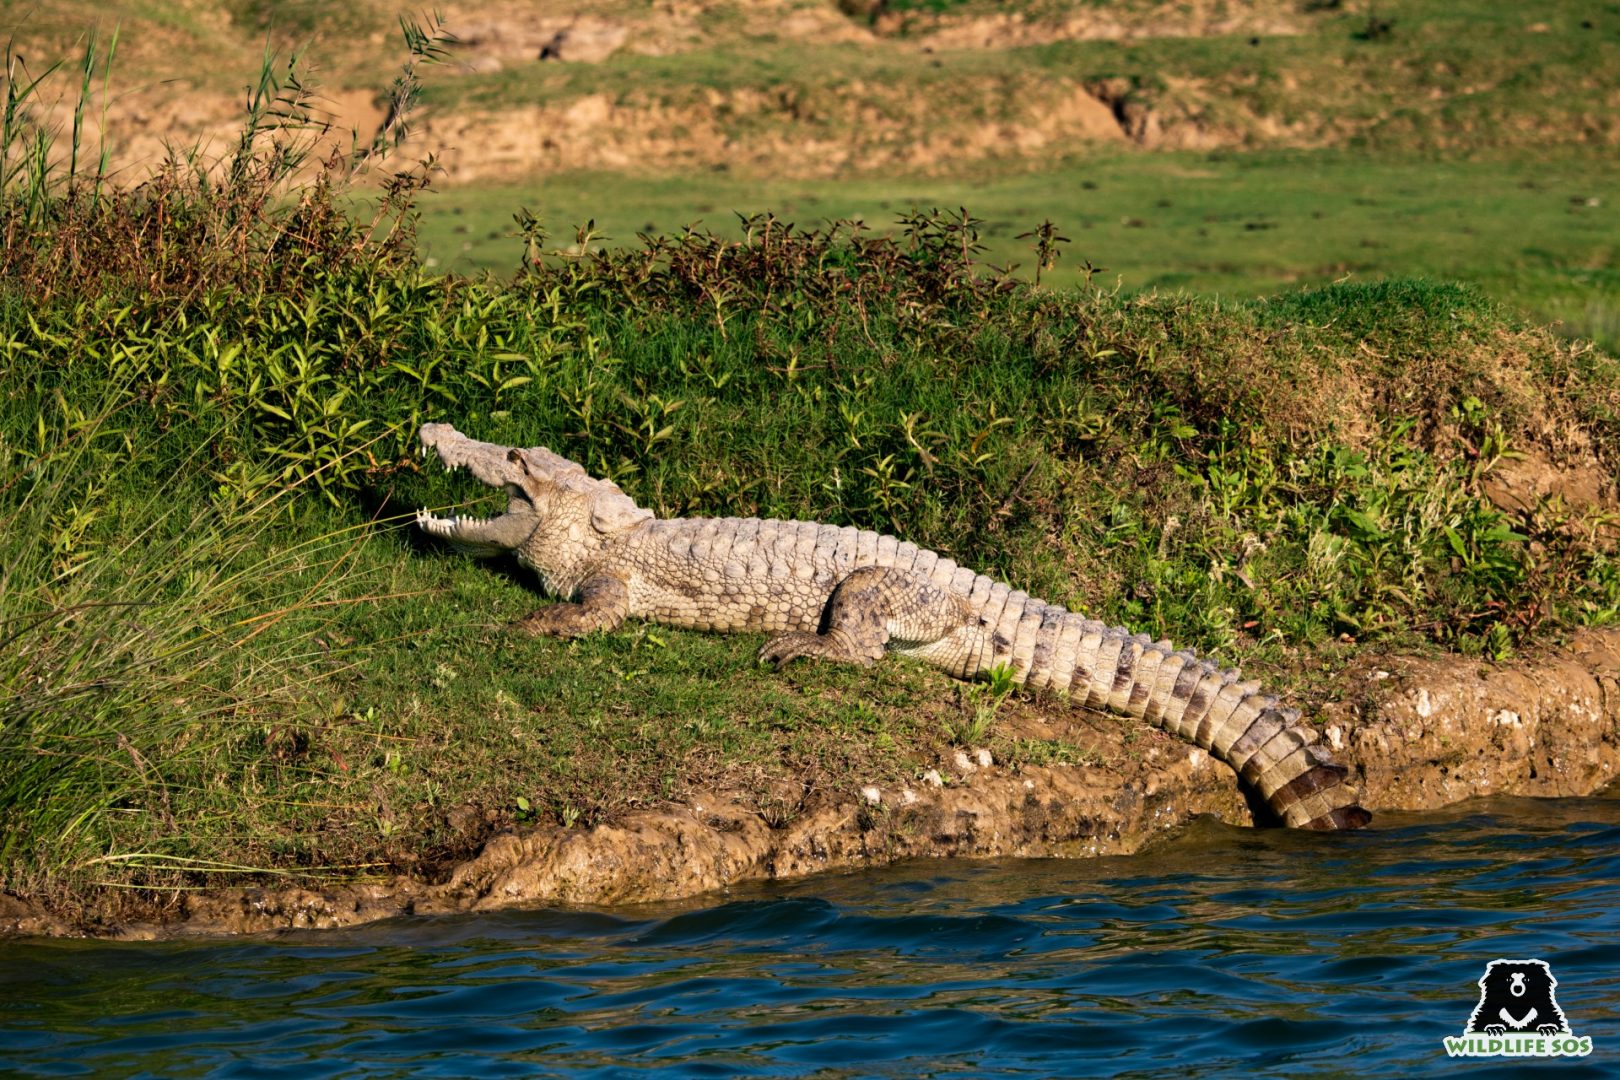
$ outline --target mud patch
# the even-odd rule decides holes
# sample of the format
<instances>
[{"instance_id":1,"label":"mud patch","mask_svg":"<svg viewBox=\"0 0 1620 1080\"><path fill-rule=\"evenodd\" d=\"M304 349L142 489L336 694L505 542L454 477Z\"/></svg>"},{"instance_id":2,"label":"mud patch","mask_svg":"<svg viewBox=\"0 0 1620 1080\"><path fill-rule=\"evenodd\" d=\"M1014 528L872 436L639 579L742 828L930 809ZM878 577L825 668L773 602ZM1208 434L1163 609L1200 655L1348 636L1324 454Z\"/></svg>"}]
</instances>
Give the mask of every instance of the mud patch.
<instances>
[{"instance_id":1,"label":"mud patch","mask_svg":"<svg viewBox=\"0 0 1620 1080\"><path fill-rule=\"evenodd\" d=\"M1441 660L1403 659L1361 665L1346 678L1348 697L1359 692L1367 704L1342 703L1327 709L1323 728L1330 744L1364 779L1364 804L1372 809L1431 809L1467 798L1494 794L1545 797L1588 795L1610 784L1620 768L1620 630L1578 632L1564 647L1533 662L1500 665L1449 658Z\"/></svg>"},{"instance_id":2,"label":"mud patch","mask_svg":"<svg viewBox=\"0 0 1620 1080\"><path fill-rule=\"evenodd\" d=\"M589 829L540 828L501 834L439 881L403 876L388 881L323 888L244 888L185 894L170 914L149 921L74 927L12 897L0 906L0 934L86 934L132 939L348 926L400 915L474 912L543 904L619 904L695 896L751 880L788 878L915 857L1088 856L1132 853L1165 830L1203 814L1236 824L1252 824L1252 815L1228 768L1158 731L1141 731L1130 753L1097 765L1017 768L997 765L986 751L958 754L912 784L867 789L854 800L827 798L782 814L780 806L767 813L724 792L706 795ZM1049 727L1088 745L1119 740L1119 721L1072 712Z\"/></svg>"},{"instance_id":3,"label":"mud patch","mask_svg":"<svg viewBox=\"0 0 1620 1080\"><path fill-rule=\"evenodd\" d=\"M1518 449L1516 455L1496 463L1481 479L1481 491L1492 504L1509 513L1532 514L1549 504L1571 511L1578 517L1585 518L1595 515L1612 515L1617 509L1612 476L1590 452L1570 464L1557 464L1539 447L1532 445ZM1611 525L1608 535L1615 535Z\"/></svg>"}]
</instances>

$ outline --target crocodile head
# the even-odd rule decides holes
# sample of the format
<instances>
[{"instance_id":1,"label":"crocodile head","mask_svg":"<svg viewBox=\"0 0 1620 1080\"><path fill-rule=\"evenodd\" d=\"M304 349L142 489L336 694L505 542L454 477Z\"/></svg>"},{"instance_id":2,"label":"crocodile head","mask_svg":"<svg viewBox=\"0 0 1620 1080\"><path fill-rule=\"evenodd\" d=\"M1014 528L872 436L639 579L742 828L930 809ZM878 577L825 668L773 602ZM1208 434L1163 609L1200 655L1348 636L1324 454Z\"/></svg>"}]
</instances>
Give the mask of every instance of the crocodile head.
<instances>
[{"instance_id":1,"label":"crocodile head","mask_svg":"<svg viewBox=\"0 0 1620 1080\"><path fill-rule=\"evenodd\" d=\"M440 517L421 509L415 517L418 527L475 557L490 557L521 549L543 524L559 524L572 533L571 525L605 535L620 532L654 516L638 506L612 482L591 478L583 467L542 447L516 448L469 439L449 424L424 424L418 433L424 456L431 450L449 470L465 469L487 486L503 489L508 497L506 512L494 518Z\"/></svg>"}]
</instances>

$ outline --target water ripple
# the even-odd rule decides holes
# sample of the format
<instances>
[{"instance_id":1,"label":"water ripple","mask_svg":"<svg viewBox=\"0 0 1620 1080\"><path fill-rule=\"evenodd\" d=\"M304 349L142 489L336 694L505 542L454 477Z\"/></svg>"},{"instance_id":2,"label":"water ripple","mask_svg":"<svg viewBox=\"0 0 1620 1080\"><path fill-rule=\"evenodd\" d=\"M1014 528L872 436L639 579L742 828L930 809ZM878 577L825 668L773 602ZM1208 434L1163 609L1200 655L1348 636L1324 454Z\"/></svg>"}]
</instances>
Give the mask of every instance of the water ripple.
<instances>
[{"instance_id":1,"label":"water ripple","mask_svg":"<svg viewBox=\"0 0 1620 1080\"><path fill-rule=\"evenodd\" d=\"M1559 979L1558 998L1576 1029L1598 1045L1590 1059L1558 1063L1559 1077L1612 1075L1620 1034L1620 799L1498 800L1431 815L1391 815L1369 834L1325 837L1236 830L1205 822L1137 857L1092 860L920 864L739 891L730 902L397 921L343 932L217 943L12 942L0 944L0 1070L27 1076L672 1076L1272 1076L1455 1075L1440 1038L1462 1032L1485 961L1502 956L1547 958ZM1469 1076L1520 1075L1522 1063L1472 1060Z\"/></svg>"}]
</instances>

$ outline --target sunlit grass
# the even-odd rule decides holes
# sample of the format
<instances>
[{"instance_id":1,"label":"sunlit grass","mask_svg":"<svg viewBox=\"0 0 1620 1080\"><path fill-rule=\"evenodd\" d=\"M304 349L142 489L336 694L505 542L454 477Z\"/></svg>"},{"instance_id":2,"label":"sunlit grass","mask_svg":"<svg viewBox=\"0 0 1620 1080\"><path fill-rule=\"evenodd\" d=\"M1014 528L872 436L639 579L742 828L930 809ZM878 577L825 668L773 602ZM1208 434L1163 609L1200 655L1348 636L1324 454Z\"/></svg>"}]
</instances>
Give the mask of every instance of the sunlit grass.
<instances>
[{"instance_id":1,"label":"sunlit grass","mask_svg":"<svg viewBox=\"0 0 1620 1080\"><path fill-rule=\"evenodd\" d=\"M1532 319L1562 322L1569 334L1618 343L1600 314L1620 303L1620 251L1615 242L1620 184L1613 169L1577 158L1506 163L1380 160L1328 151L1245 155L1173 153L1108 155L1068 161L1059 169L956 181L924 178L826 182L682 177L638 178L609 174L553 175L526 185L454 187L424 198L423 251L440 270L512 272L523 250L513 222L514 206L539 211L561 239L576 225L594 217L605 246L635 245L637 233L670 233L692 224L737 236L737 215L768 211L805 227L849 217L885 230L913 208L966 206L985 221L983 259L994 265L1019 264L1024 278L1033 278L1034 250L1019 234L1050 218L1071 241L1045 283L1070 287L1083 281L1085 260L1102 269L1093 282L1134 292L1153 289L1248 299L1302 286L1419 274L1471 283Z\"/></svg>"}]
</instances>

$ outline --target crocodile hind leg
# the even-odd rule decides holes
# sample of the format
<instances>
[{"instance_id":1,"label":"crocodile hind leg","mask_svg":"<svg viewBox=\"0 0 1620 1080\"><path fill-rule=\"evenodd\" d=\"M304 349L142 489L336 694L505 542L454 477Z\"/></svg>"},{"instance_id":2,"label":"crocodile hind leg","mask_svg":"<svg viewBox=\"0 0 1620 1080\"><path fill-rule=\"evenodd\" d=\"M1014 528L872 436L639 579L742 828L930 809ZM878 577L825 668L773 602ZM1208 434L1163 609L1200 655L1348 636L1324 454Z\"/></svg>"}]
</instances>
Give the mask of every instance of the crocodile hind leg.
<instances>
[{"instance_id":1,"label":"crocodile hind leg","mask_svg":"<svg viewBox=\"0 0 1620 1080\"><path fill-rule=\"evenodd\" d=\"M605 575L588 579L578 590L578 603L557 603L544 606L513 622L512 627L532 634L559 637L577 637L599 630L610 630L618 627L627 617L629 606L629 592L627 584L617 577Z\"/></svg>"},{"instance_id":2,"label":"crocodile hind leg","mask_svg":"<svg viewBox=\"0 0 1620 1080\"><path fill-rule=\"evenodd\" d=\"M936 642L962 629L967 620L961 601L922 577L890 568L864 567L851 572L833 591L824 613L820 632L787 631L769 640L760 651L758 660L782 666L797 658L816 658L866 664L881 658L889 647L915 648Z\"/></svg>"}]
</instances>

